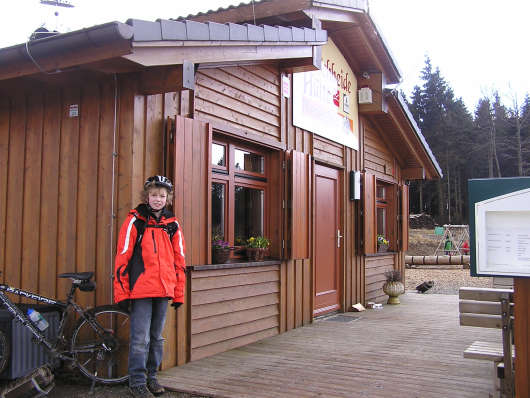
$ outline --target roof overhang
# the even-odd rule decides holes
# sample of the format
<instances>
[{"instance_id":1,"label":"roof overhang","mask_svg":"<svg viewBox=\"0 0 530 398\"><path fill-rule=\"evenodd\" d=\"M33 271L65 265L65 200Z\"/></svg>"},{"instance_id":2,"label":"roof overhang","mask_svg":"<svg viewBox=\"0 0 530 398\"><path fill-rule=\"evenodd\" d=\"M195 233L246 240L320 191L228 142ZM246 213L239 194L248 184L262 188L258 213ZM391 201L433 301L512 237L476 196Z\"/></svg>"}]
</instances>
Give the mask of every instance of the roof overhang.
<instances>
[{"instance_id":1,"label":"roof overhang","mask_svg":"<svg viewBox=\"0 0 530 398\"><path fill-rule=\"evenodd\" d=\"M308 28L228 24L159 20L153 22L130 19L126 24L114 22L29 42L0 50L0 81L31 75L42 80L57 80L67 72L91 71L95 73L108 73L142 71L148 67L159 67L189 63L202 67L249 63L277 62L283 70L296 72L320 69L320 47L327 42L327 31Z\"/></svg>"},{"instance_id":2,"label":"roof overhang","mask_svg":"<svg viewBox=\"0 0 530 398\"><path fill-rule=\"evenodd\" d=\"M203 22L212 21L223 23L227 22L265 24L283 26L287 25L312 27L325 29L330 37L342 52L354 72L359 75L365 72L383 72L387 84L395 84L401 82L401 73L385 41L368 12L368 0L275 0L264 0L246 4L238 5L185 17L190 20Z\"/></svg>"},{"instance_id":3,"label":"roof overhang","mask_svg":"<svg viewBox=\"0 0 530 398\"><path fill-rule=\"evenodd\" d=\"M431 179L439 179L443 177L442 171L434 155L411 114L405 101L396 90L390 90L386 89L384 92L385 101L387 106L387 111L371 114L366 116L379 128L385 132L383 139L398 161L403 171L401 176L406 180Z\"/></svg>"},{"instance_id":4,"label":"roof overhang","mask_svg":"<svg viewBox=\"0 0 530 398\"><path fill-rule=\"evenodd\" d=\"M45 38L6 48L0 49L0 80L4 80L41 73L46 74L58 74L80 65L97 62L131 53L132 49L131 43L133 35L133 30L131 26L117 21Z\"/></svg>"}]
</instances>

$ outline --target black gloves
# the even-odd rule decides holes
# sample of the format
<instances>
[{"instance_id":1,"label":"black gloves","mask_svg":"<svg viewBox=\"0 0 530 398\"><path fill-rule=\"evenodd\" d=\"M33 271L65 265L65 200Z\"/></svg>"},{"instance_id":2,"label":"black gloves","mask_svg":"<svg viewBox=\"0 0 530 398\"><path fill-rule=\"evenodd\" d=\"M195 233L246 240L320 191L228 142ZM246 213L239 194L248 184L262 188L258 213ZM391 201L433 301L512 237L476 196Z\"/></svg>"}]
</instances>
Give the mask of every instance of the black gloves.
<instances>
[{"instance_id":1,"label":"black gloves","mask_svg":"<svg viewBox=\"0 0 530 398\"><path fill-rule=\"evenodd\" d=\"M176 310L182 305L182 302L174 302L170 305Z\"/></svg>"},{"instance_id":2,"label":"black gloves","mask_svg":"<svg viewBox=\"0 0 530 398\"><path fill-rule=\"evenodd\" d=\"M118 307L122 310L128 313L130 312L130 299L126 299L119 302L118 303Z\"/></svg>"}]
</instances>

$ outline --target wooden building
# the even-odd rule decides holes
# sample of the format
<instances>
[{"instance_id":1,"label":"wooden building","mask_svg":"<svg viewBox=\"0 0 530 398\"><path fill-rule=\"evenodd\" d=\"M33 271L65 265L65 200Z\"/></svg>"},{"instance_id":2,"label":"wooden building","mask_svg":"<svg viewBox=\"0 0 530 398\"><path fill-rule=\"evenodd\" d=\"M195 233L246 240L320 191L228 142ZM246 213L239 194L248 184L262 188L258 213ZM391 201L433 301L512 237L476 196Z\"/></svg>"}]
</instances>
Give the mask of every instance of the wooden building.
<instances>
[{"instance_id":1,"label":"wooden building","mask_svg":"<svg viewBox=\"0 0 530 398\"><path fill-rule=\"evenodd\" d=\"M0 49L0 269L4 282L47 295L65 298L65 283L56 276L61 272L95 271L98 285L95 295L80 293L78 300L87 306L112 302L112 277L117 231L129 210L137 204L146 176L165 173L176 182L174 209L186 236L189 273L186 305L168 315L164 367L179 365L305 325L321 314L350 310L353 303L383 300L384 271L403 268L408 234L408 180L440 178L440 168L400 96L387 86L400 82L400 72L369 14L366 0L266 0L175 20L113 22ZM234 246L254 234L266 235L272 242L268 260L248 263L237 251L226 264L212 264L211 238L219 233ZM389 252L377 253L377 234L389 239Z\"/></svg>"}]
</instances>

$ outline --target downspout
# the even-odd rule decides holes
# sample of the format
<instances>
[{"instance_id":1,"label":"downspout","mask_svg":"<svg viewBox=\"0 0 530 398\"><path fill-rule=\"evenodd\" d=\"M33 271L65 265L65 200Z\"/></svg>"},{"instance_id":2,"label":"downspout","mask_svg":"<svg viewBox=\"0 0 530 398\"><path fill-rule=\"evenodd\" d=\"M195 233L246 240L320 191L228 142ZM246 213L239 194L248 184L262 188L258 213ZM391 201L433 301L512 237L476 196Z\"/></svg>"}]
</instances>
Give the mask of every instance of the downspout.
<instances>
[{"instance_id":1,"label":"downspout","mask_svg":"<svg viewBox=\"0 0 530 398\"><path fill-rule=\"evenodd\" d=\"M116 160L118 155L116 146L117 144L117 117L118 95L118 87L117 74L113 73L114 81L114 109L113 132L112 168L111 198L110 230L109 254L110 274L110 278L111 284L110 289L112 302L114 297L113 294L114 268L114 256L113 241L114 225L116 217L115 208L115 200L116 192L115 194L116 178Z\"/></svg>"}]
</instances>

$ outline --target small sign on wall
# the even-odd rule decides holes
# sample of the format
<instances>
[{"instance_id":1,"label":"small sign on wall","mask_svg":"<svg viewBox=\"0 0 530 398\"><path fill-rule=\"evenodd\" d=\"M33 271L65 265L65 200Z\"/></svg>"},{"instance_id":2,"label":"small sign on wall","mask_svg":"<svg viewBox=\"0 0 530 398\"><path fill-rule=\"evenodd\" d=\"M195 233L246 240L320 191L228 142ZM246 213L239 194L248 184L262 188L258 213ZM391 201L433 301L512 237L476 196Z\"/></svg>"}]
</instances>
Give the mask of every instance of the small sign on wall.
<instances>
[{"instance_id":1,"label":"small sign on wall","mask_svg":"<svg viewBox=\"0 0 530 398\"><path fill-rule=\"evenodd\" d=\"M69 117L71 118L78 117L79 115L79 105L77 104L73 104L69 105Z\"/></svg>"},{"instance_id":2,"label":"small sign on wall","mask_svg":"<svg viewBox=\"0 0 530 398\"><path fill-rule=\"evenodd\" d=\"M288 76L284 75L282 75L282 93L284 97L289 98L291 89L290 88L290 80Z\"/></svg>"}]
</instances>

